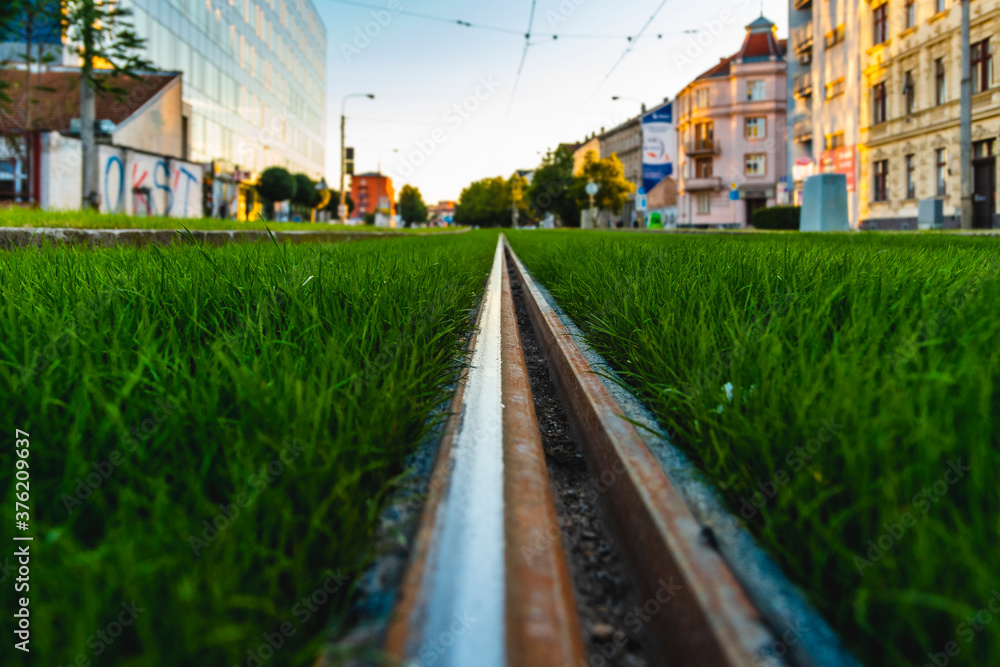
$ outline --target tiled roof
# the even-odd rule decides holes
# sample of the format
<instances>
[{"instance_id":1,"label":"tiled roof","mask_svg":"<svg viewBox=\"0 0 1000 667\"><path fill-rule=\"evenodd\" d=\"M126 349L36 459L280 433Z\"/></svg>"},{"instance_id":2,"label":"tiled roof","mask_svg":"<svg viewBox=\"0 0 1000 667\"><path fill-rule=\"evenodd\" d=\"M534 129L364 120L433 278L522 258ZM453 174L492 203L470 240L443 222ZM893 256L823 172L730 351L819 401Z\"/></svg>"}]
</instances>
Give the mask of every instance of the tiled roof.
<instances>
[{"instance_id":1,"label":"tiled roof","mask_svg":"<svg viewBox=\"0 0 1000 667\"><path fill-rule=\"evenodd\" d=\"M32 105L32 128L36 130L68 132L70 128L70 119L80 118L80 70L65 71L50 71L32 75L32 98L38 101ZM117 127L150 99L181 75L176 73L139 74L139 78L120 76L111 77L107 82L108 88L119 89L119 92L98 92L96 96L96 120L111 120ZM14 103L0 108L0 132L18 132L24 129L25 121L23 104L18 103L23 97L25 74L23 70L0 69L0 79L10 84L5 91L13 98Z\"/></svg>"},{"instance_id":2,"label":"tiled roof","mask_svg":"<svg viewBox=\"0 0 1000 667\"><path fill-rule=\"evenodd\" d=\"M787 49L787 39L778 40L774 35L774 24L762 16L747 26L747 35L739 51L730 57L721 59L719 63L697 77L696 80L727 76L730 74L732 62L736 60L744 62L767 61L773 56L777 59L783 59Z\"/></svg>"}]
</instances>

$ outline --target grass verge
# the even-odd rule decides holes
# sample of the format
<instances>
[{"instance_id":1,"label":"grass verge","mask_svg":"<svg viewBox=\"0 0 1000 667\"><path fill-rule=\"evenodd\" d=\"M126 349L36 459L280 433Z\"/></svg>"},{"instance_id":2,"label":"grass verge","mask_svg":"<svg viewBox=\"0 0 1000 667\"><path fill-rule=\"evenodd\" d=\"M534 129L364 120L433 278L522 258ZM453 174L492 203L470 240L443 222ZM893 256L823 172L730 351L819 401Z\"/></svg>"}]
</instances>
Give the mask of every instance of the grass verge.
<instances>
[{"instance_id":1,"label":"grass verge","mask_svg":"<svg viewBox=\"0 0 1000 667\"><path fill-rule=\"evenodd\" d=\"M867 665L1000 665L1000 567L995 556L1000 538L1000 445L997 434L1000 417L1000 256L996 240L948 237L755 235L743 237L664 236L567 232L521 232L508 235L519 256L653 411L680 445L716 485L729 505Z\"/></svg>"},{"instance_id":2,"label":"grass verge","mask_svg":"<svg viewBox=\"0 0 1000 667\"><path fill-rule=\"evenodd\" d=\"M184 218L133 216L97 213L92 211L44 211L9 207L0 209L0 227L27 227L97 229L161 229L178 230L184 227L193 230L237 230L241 229L260 230L268 228L274 231L340 231L358 233L392 232L415 233L432 233L446 231L455 231L455 227L447 228L397 229L379 228L368 225L347 225L320 223L286 223L257 220L244 222L211 218Z\"/></svg>"},{"instance_id":3,"label":"grass verge","mask_svg":"<svg viewBox=\"0 0 1000 667\"><path fill-rule=\"evenodd\" d=\"M368 545L382 501L404 459L430 427L429 417L457 376L463 341L492 259L497 235L484 232L453 237L398 239L346 245L277 247L269 242L210 248L193 247L93 250L59 247L0 253L0 398L9 445L0 456L0 489L13 506L15 427L30 433L31 551L30 605L33 661L38 664L223 665L311 664L323 625L340 617L356 576L369 560ZM16 608L11 581L2 592L5 610ZM0 648L2 664L14 663L12 641Z\"/></svg>"}]
</instances>

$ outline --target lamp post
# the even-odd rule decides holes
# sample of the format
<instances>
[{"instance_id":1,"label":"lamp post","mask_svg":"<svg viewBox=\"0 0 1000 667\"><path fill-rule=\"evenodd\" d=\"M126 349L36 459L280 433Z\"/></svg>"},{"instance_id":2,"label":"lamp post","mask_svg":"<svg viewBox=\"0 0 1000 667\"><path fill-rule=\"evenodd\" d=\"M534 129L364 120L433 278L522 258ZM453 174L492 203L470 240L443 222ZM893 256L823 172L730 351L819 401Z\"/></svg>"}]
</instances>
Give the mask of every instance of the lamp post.
<instances>
[{"instance_id":1,"label":"lamp post","mask_svg":"<svg viewBox=\"0 0 1000 667\"><path fill-rule=\"evenodd\" d=\"M340 126L341 144L340 185L340 201L338 211L341 224L346 224L347 218L345 183L346 157L345 134L346 101L350 98L355 97L366 97L369 99L374 99L376 95L367 93L347 94L342 101L342 110Z\"/></svg>"}]
</instances>

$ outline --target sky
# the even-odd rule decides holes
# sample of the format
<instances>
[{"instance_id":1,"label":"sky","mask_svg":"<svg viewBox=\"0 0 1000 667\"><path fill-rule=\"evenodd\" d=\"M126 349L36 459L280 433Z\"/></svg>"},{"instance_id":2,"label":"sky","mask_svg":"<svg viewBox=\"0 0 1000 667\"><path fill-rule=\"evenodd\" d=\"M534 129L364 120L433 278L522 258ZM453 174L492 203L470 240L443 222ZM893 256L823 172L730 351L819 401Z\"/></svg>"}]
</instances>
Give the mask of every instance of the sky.
<instances>
[{"instance_id":1,"label":"sky","mask_svg":"<svg viewBox=\"0 0 1000 667\"><path fill-rule=\"evenodd\" d=\"M327 29L327 95L326 170L332 184L340 182L340 112L345 95L371 92L376 98L352 97L346 101L346 145L356 149L356 174L379 169L391 176L397 193L404 183L420 188L425 201L457 200L462 189L475 180L536 167L546 151L616 125L639 113L642 101L650 108L677 94L692 79L741 47L746 25L762 14L777 24L779 38L787 37L788 0L536 0L532 18L532 0L477 2L454 0L313 0ZM480 27L460 26L457 21L468 22ZM412 14L442 18L435 21Z\"/></svg>"}]
</instances>

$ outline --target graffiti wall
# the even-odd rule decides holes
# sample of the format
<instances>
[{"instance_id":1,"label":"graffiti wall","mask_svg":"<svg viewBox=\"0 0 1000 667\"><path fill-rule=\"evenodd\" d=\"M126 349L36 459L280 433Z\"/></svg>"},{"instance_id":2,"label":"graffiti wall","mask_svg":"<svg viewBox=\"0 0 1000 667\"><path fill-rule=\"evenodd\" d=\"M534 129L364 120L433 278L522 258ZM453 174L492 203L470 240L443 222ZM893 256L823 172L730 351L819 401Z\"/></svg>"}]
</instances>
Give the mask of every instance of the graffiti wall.
<instances>
[{"instance_id":1,"label":"graffiti wall","mask_svg":"<svg viewBox=\"0 0 1000 667\"><path fill-rule=\"evenodd\" d=\"M100 212L143 216L182 217L203 217L203 165L134 151L130 149L107 145L99 145ZM43 138L42 173L42 206L47 209L66 210L80 209L81 204L82 163L80 142L77 138L61 136L57 133L48 133Z\"/></svg>"},{"instance_id":2,"label":"graffiti wall","mask_svg":"<svg viewBox=\"0 0 1000 667\"><path fill-rule=\"evenodd\" d=\"M202 198L203 165L136 152L126 149L102 146L101 152L101 211L141 216L184 217L203 217Z\"/></svg>"}]
</instances>

